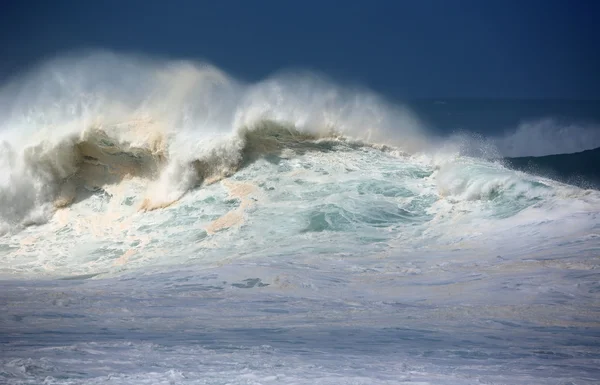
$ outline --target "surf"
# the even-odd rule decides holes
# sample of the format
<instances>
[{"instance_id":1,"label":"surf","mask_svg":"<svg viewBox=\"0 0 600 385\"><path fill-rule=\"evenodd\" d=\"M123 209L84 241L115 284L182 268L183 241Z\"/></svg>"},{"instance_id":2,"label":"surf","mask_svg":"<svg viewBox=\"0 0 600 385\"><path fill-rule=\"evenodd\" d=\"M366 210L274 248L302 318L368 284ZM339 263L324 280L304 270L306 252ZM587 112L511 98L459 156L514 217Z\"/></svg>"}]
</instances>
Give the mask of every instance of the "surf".
<instances>
[{"instance_id":1,"label":"surf","mask_svg":"<svg viewBox=\"0 0 600 385\"><path fill-rule=\"evenodd\" d=\"M573 221L570 229L555 239L591 232L599 207L598 193L508 168L496 145L469 135L440 136L432 134L409 109L388 102L370 91L340 86L316 74L281 73L256 83L245 83L206 63L162 60L100 52L52 60L0 90L3 102L0 118L0 229L5 234L0 239L4 274L80 275L117 274L124 270L167 264L201 263L210 265L251 255L274 256L308 247L318 254L352 255L358 249L370 255L401 248L412 254L432 247L451 247L457 244L483 251L494 233L510 239L512 226L521 226L524 236L507 255L527 246L543 228L554 235L559 224Z\"/></svg>"}]
</instances>

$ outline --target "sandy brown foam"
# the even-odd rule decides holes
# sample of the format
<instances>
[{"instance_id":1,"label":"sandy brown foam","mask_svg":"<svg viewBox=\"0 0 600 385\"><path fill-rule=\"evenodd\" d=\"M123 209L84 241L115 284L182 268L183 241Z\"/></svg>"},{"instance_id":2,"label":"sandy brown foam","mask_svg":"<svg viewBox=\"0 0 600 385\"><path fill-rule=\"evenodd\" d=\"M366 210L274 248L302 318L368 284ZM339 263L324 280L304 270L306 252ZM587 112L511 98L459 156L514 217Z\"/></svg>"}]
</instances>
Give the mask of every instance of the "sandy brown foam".
<instances>
[{"instance_id":1,"label":"sandy brown foam","mask_svg":"<svg viewBox=\"0 0 600 385\"><path fill-rule=\"evenodd\" d=\"M252 202L249 196L256 191L256 186L248 183L238 183L227 180L221 182L224 187L228 189L229 197L231 198L240 199L240 205L235 209L228 212L214 221L206 227L207 234L213 234L219 231L243 224L245 211L251 206Z\"/></svg>"}]
</instances>

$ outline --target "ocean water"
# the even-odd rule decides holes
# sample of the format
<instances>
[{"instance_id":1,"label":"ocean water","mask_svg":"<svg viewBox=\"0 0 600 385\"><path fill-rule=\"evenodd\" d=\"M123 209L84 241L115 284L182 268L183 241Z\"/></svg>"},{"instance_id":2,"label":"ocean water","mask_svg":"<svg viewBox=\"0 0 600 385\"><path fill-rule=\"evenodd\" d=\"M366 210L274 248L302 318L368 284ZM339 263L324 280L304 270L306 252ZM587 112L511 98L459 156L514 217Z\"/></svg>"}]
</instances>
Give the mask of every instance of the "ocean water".
<instances>
[{"instance_id":1,"label":"ocean water","mask_svg":"<svg viewBox=\"0 0 600 385\"><path fill-rule=\"evenodd\" d=\"M340 86L313 74L282 74L254 84L243 83L207 64L165 61L104 53L59 58L7 84L0 93L0 384L597 384L600 380L600 192L510 168L503 157L551 155L600 148L600 131L593 119L571 120L543 114L501 131L443 130L418 108L391 103L372 92Z\"/></svg>"}]
</instances>

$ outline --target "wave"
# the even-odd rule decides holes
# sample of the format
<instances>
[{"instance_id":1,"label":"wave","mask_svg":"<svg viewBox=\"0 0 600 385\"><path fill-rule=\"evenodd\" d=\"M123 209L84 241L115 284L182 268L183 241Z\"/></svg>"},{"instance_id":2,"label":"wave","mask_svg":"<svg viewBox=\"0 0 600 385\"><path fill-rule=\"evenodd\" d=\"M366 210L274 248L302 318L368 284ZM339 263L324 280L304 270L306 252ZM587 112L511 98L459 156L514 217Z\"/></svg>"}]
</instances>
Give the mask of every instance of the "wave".
<instances>
[{"instance_id":1,"label":"wave","mask_svg":"<svg viewBox=\"0 0 600 385\"><path fill-rule=\"evenodd\" d=\"M313 250L317 256L323 253L368 255L402 250L408 253L417 253L425 248L444 250L455 247L483 247L482 252L496 240L510 237L507 248L518 248L537 243L540 236L562 238L586 233L597 224L600 195L508 169L498 162L440 153L435 160L425 153L402 154L390 147L373 146L343 138L313 138L270 122L264 122L263 127L247 131L242 158L232 176L217 183L203 182L202 188L192 189L174 204L158 210L139 212L158 179L144 177L120 178L121 173L106 171L123 163L122 154L112 152L100 161L82 157L79 171L70 180L75 189L75 197L69 206L58 209L46 225L29 227L9 236L0 237L0 256L4 262L0 274L52 275L113 274L125 270L183 263L217 264L254 255L267 258ZM143 173L161 159L145 155L134 159L133 172ZM117 182L95 188L85 178L95 180L113 177ZM566 231L562 225L566 221L573 222ZM134 163L147 158L148 163Z\"/></svg>"},{"instance_id":2,"label":"wave","mask_svg":"<svg viewBox=\"0 0 600 385\"><path fill-rule=\"evenodd\" d=\"M279 155L285 150L300 153L308 151L325 151L331 147L331 142L343 142L353 146L363 146L362 142L353 142L334 134L318 136L298 131L294 127L283 125L270 121L259 121L251 127L242 129L235 135L215 141L201 149L202 143L190 143L195 147L184 152L188 157L182 158L180 153L172 154L163 137L148 139L141 143L128 142L114 134L116 130L137 131L141 128L152 129L153 122L140 120L116 124L109 127L90 127L76 137L70 136L56 143L43 142L26 148L20 155L6 143L2 158L2 165L8 173L8 179L4 181L0 196L2 218L11 225L42 223L54 208L64 207L92 192L102 190L108 185L116 185L127 179L141 179L147 183L146 195L139 210L151 210L167 206L178 200L188 190L203 184L210 184L234 173L240 168L262 156Z\"/></svg>"},{"instance_id":3,"label":"wave","mask_svg":"<svg viewBox=\"0 0 600 385\"><path fill-rule=\"evenodd\" d=\"M597 166L600 162L600 148L583 151L571 154L566 154L552 155L537 157L525 157L505 158L505 164L510 168L533 174L540 175L569 184L585 188L600 189L600 171Z\"/></svg>"},{"instance_id":4,"label":"wave","mask_svg":"<svg viewBox=\"0 0 600 385\"><path fill-rule=\"evenodd\" d=\"M437 147L444 146L452 148L463 155L487 159L530 157L538 157L552 155L576 153L600 147L600 125L593 123L583 123L569 122L551 118L543 118L533 121L522 122L516 129L506 131L502 134L488 137L478 133L461 130L455 132L444 140L438 143Z\"/></svg>"},{"instance_id":5,"label":"wave","mask_svg":"<svg viewBox=\"0 0 600 385\"><path fill-rule=\"evenodd\" d=\"M554 118L545 118L537 120L524 122L513 131L508 131L503 135L489 139L503 156L507 157L542 156L580 152L600 147L600 125L592 123L582 123L570 122Z\"/></svg>"},{"instance_id":6,"label":"wave","mask_svg":"<svg viewBox=\"0 0 600 385\"><path fill-rule=\"evenodd\" d=\"M0 159L0 169L3 175L0 185L0 217L4 227L40 223L48 219L55 207L67 205L75 199L75 190L82 185L92 189L127 178L145 178L150 181L142 209L153 209L171 204L192 187L230 175L243 164L252 152L269 150L275 140L350 137L372 143L392 143L405 151L415 151L427 142L418 121L408 110L388 104L372 93L348 91L333 85L313 74L282 74L255 84L245 84L228 76L213 66L203 63L158 61L145 58L97 52L90 54L57 59L6 86L0 93L1 105L0 140L3 150Z\"/></svg>"},{"instance_id":7,"label":"wave","mask_svg":"<svg viewBox=\"0 0 600 385\"><path fill-rule=\"evenodd\" d=\"M396 156L410 157L438 170L438 194L463 200L492 199L498 191L513 191L524 179L513 174L497 173L495 165L482 167L491 174L484 178L463 172L471 167L473 161L458 158L469 156L488 158L506 148L512 139L465 139L435 137L406 107L390 104L371 92L334 85L322 76L304 73L282 73L255 84L248 84L231 77L209 64L184 61L164 61L137 56L118 55L107 52L95 52L53 60L0 90L0 179L0 232L46 222L57 209L76 203L110 186L117 186L127 180L135 180L142 188L138 210L146 211L166 207L181 199L188 190L229 177L260 157L298 155L308 151L325 152L342 147L354 149L372 147Z\"/></svg>"}]
</instances>

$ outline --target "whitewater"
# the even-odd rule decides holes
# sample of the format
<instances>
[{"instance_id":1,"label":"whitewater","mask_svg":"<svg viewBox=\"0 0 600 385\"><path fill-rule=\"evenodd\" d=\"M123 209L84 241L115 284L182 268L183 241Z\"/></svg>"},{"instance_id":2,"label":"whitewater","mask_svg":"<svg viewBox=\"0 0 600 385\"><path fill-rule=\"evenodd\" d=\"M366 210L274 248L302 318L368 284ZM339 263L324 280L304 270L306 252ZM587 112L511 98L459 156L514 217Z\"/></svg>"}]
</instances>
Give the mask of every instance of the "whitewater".
<instances>
[{"instance_id":1,"label":"whitewater","mask_svg":"<svg viewBox=\"0 0 600 385\"><path fill-rule=\"evenodd\" d=\"M559 127L550 134L531 122L501 137L437 134L408 109L359 87L342 86L314 73L285 72L255 83L241 82L211 64L96 52L55 58L2 86L0 99L0 384L594 384L600 382L600 193L510 169L500 160L503 155L544 155L557 149L582 150L600 147L600 132L590 127Z\"/></svg>"}]
</instances>

